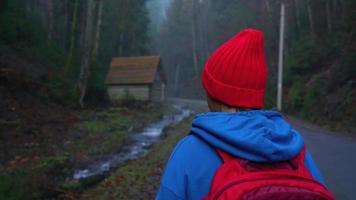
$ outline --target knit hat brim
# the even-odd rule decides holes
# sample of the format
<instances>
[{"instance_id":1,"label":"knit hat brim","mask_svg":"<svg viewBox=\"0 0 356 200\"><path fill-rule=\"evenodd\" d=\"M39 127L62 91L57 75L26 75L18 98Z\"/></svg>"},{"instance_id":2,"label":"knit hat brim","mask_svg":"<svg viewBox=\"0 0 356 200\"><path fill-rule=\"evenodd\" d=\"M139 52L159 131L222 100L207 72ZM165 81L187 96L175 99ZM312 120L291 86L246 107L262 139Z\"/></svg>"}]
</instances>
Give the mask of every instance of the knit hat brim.
<instances>
[{"instance_id":1,"label":"knit hat brim","mask_svg":"<svg viewBox=\"0 0 356 200\"><path fill-rule=\"evenodd\" d=\"M213 78L213 77L208 70L204 70L201 81L203 86L208 94L209 95L219 101L225 104L236 107L254 108L259 109L264 107L264 101L261 101L261 99L264 99L265 93L264 89L260 90L252 89L241 88L223 83Z\"/></svg>"}]
</instances>

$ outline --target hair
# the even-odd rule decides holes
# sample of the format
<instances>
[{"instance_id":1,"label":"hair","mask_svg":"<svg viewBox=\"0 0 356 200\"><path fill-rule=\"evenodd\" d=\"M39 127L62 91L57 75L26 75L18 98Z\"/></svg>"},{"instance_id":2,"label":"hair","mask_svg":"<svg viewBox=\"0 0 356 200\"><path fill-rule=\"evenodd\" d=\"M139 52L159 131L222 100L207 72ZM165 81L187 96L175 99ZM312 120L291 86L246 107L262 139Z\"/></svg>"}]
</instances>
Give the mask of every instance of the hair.
<instances>
[{"instance_id":1,"label":"hair","mask_svg":"<svg viewBox=\"0 0 356 200\"><path fill-rule=\"evenodd\" d=\"M222 102L218 100L217 100L209 95L207 95L207 100L210 111L217 112L235 112L246 111L255 110L254 108L238 107L229 105Z\"/></svg>"}]
</instances>

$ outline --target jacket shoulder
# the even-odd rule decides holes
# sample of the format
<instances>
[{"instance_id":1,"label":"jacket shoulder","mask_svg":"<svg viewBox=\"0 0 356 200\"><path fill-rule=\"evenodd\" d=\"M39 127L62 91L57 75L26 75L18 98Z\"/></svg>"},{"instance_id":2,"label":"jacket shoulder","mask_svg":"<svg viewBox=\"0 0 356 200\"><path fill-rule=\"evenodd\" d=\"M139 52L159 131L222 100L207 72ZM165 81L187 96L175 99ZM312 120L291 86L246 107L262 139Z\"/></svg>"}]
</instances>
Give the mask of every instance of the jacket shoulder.
<instances>
[{"instance_id":1,"label":"jacket shoulder","mask_svg":"<svg viewBox=\"0 0 356 200\"><path fill-rule=\"evenodd\" d=\"M201 161L199 162L206 160L206 155L207 155L215 157L219 157L218 156L214 149L201 139L198 137L194 135L189 135L180 140L174 149L169 159L169 161L173 159L178 159L181 161Z\"/></svg>"}]
</instances>

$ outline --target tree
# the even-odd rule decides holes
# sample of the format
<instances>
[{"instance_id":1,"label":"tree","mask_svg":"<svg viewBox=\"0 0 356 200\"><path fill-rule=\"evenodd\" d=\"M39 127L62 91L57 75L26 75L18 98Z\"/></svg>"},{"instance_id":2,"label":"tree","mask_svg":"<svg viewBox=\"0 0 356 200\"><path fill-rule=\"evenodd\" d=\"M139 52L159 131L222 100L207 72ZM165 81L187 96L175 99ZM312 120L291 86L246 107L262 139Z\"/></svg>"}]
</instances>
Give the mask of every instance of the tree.
<instances>
[{"instance_id":1,"label":"tree","mask_svg":"<svg viewBox=\"0 0 356 200\"><path fill-rule=\"evenodd\" d=\"M84 107L84 98L86 94L87 90L88 80L90 73L91 58L92 52L92 42L93 20L94 0L88 0L87 3L87 10L85 24L84 40L83 47L83 55L77 86L79 90L79 98L78 102L81 107Z\"/></svg>"},{"instance_id":2,"label":"tree","mask_svg":"<svg viewBox=\"0 0 356 200\"><path fill-rule=\"evenodd\" d=\"M196 78L197 77L199 76L199 71L201 71L197 68L199 68L198 55L197 38L198 38L197 33L198 32L197 27L197 15L196 0L192 0L192 20L191 25L192 43L192 52L193 64Z\"/></svg>"},{"instance_id":3,"label":"tree","mask_svg":"<svg viewBox=\"0 0 356 200\"><path fill-rule=\"evenodd\" d=\"M75 40L76 36L75 32L77 28L78 9L79 5L79 0L75 0L74 5L74 7L72 15L71 30L70 35L69 48L69 52L67 58L67 60L64 72L67 73L71 64L71 62L73 58L74 51L75 45Z\"/></svg>"},{"instance_id":4,"label":"tree","mask_svg":"<svg viewBox=\"0 0 356 200\"><path fill-rule=\"evenodd\" d=\"M315 37L316 35L315 31L315 27L313 13L311 0L307 0L307 8L308 16L310 31L311 35Z\"/></svg>"},{"instance_id":5,"label":"tree","mask_svg":"<svg viewBox=\"0 0 356 200\"><path fill-rule=\"evenodd\" d=\"M104 0L98 0L98 15L96 25L95 43L94 45L92 59L93 57L93 61L96 61L98 53L98 51L100 43L101 28L102 22L102 14L103 10Z\"/></svg>"},{"instance_id":6,"label":"tree","mask_svg":"<svg viewBox=\"0 0 356 200\"><path fill-rule=\"evenodd\" d=\"M48 13L48 39L51 40L52 40L54 28L54 4L53 0L49 0L47 1Z\"/></svg>"}]
</instances>

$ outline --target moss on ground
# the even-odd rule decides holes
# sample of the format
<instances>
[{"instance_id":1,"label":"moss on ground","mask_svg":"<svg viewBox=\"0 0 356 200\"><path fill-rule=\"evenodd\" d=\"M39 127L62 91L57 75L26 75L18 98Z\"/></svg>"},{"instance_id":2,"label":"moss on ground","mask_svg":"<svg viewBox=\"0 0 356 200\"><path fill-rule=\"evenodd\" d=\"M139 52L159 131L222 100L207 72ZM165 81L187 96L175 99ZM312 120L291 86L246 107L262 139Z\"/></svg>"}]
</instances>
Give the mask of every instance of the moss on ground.
<instances>
[{"instance_id":1,"label":"moss on ground","mask_svg":"<svg viewBox=\"0 0 356 200\"><path fill-rule=\"evenodd\" d=\"M89 110L78 112L78 122L72 127L70 127L68 133L63 134L63 142L47 140L53 148L52 150L38 148L36 152L37 156L28 158L19 156L15 159L7 163L0 165L0 199L18 200L27 199L66 199L65 196L76 197L77 193L83 189L83 185L88 186L101 181L102 177L96 177L89 179L84 183L80 182L69 185L62 184L64 180L72 174L74 168L99 158L113 151L117 151L123 146L128 144L130 134L139 130L151 122L159 120L163 115L165 106L159 105L147 104L137 108L130 108L118 107L97 111ZM29 151L25 147L22 151Z\"/></svg>"},{"instance_id":2,"label":"moss on ground","mask_svg":"<svg viewBox=\"0 0 356 200\"><path fill-rule=\"evenodd\" d=\"M84 113L82 117L83 119L80 123L76 124L76 129L85 134L79 139L71 145L70 149L75 149L77 157L98 157L117 150L128 143L130 134L143 128L147 124L160 119L163 115L164 107L152 104L149 104L136 108L116 107L101 111Z\"/></svg>"},{"instance_id":3,"label":"moss on ground","mask_svg":"<svg viewBox=\"0 0 356 200\"><path fill-rule=\"evenodd\" d=\"M134 200L147 199L154 199L156 192L158 189L162 173L167 160L172 150L178 141L188 133L190 128L190 122L193 118L188 118L180 122L165 129L165 138L160 142L154 145L150 151L145 155L137 160L131 161L117 170L113 175L101 182L101 184L95 188L83 194L82 199L104 200L111 199L125 199L129 200L136 199Z\"/></svg>"}]
</instances>

